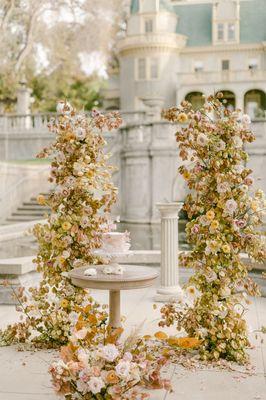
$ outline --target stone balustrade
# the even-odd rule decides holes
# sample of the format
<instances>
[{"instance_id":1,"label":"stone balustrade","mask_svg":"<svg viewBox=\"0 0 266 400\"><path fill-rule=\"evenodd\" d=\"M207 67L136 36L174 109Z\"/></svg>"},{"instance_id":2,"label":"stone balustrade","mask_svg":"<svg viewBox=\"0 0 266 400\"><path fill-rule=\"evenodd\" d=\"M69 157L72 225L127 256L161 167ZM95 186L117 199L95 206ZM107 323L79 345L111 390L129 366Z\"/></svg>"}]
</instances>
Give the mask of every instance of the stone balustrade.
<instances>
[{"instance_id":1,"label":"stone balustrade","mask_svg":"<svg viewBox=\"0 0 266 400\"><path fill-rule=\"evenodd\" d=\"M229 83L232 82L236 83L237 82L260 82L266 80L266 70L233 70L211 71L199 71L195 73L194 71L189 73L180 73L179 76L180 80L180 84L183 85L190 84L188 85L197 84L209 84L210 82L213 84L221 84L225 82Z\"/></svg>"},{"instance_id":2,"label":"stone balustrade","mask_svg":"<svg viewBox=\"0 0 266 400\"><path fill-rule=\"evenodd\" d=\"M124 122L121 128L114 132L104 133L107 143L107 152L112 154L110 163L117 166L118 170L112 178L119 191L119 199L114 212L121 216L121 220L134 223L143 223L160 222L159 214L155 204L162 202L184 200L187 190L183 179L178 175L177 170L181 162L179 158L175 136L176 127L170 123L162 120L157 112L152 114L148 111L131 112L121 111ZM17 161L33 159L39 151L53 141L53 136L46 127L47 121L54 114L9 115L0 117L0 161ZM266 178L263 173L263 167L265 163L266 131L266 120L253 121L252 127L258 140L246 147L250 157L248 165L253 169L256 185L266 191Z\"/></svg>"}]
</instances>

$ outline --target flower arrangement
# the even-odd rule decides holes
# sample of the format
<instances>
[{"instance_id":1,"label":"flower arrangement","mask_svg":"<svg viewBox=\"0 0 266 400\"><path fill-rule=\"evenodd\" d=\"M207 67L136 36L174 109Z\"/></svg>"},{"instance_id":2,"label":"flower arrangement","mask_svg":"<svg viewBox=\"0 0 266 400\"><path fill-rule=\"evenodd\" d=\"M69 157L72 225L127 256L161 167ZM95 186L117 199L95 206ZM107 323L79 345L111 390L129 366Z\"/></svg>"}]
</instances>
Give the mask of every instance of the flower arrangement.
<instances>
[{"instance_id":1,"label":"flower arrangement","mask_svg":"<svg viewBox=\"0 0 266 400\"><path fill-rule=\"evenodd\" d=\"M108 327L98 335L98 343L91 347L90 332L86 326L86 321L76 326L69 344L61 349L60 359L51 364L49 369L55 391L69 400L75 399L130 400L145 399L149 396L145 389L156 389L163 388L171 391L170 381L161 377L162 368L170 361L170 350L166 351L167 347L159 339L148 337L140 337L135 331L123 343L117 340L121 333L121 329L112 330Z\"/></svg>"},{"instance_id":2,"label":"flower arrangement","mask_svg":"<svg viewBox=\"0 0 266 400\"><path fill-rule=\"evenodd\" d=\"M244 149L246 143L252 142L255 138L250 129L250 118L246 115L240 116L240 109L232 112L225 108L222 101L222 93L215 96L209 96L202 109L194 111L190 103L183 101L180 106L164 111L163 116L170 121L184 124L176 134L176 139L179 144L180 158L186 162L179 169L191 192L187 196L184 208L190 220L186 227L187 240L194 247L191 253L181 255L181 265L195 268L195 273L190 280L187 289L192 301L183 306L179 304L170 304L163 307L161 311L162 315L161 326L176 324L178 330L184 328L189 335L201 339L201 355L204 360L216 360L223 358L241 363L247 361L246 349L249 345L246 323L244 317L247 295L259 295L259 290L248 274L248 269L240 257L240 252L245 252L254 260L262 263L265 259L265 238L258 228L261 224L265 208L265 198L262 190L252 190L253 179L251 176L252 170L245 166L248 156Z\"/></svg>"},{"instance_id":3,"label":"flower arrangement","mask_svg":"<svg viewBox=\"0 0 266 400\"><path fill-rule=\"evenodd\" d=\"M108 214L112 205L116 200L117 190L111 182L112 167L107 165L108 156L104 152L105 141L102 135L103 130L117 129L121 123L121 119L118 113L114 112L104 115L94 110L90 118L81 113L76 113L68 102L59 102L57 107L58 117L50 121L49 128L56 136L55 142L49 147L44 149L37 157L41 158L52 157L50 178L50 182L56 185L54 191L46 198L40 195L38 199L39 203L51 207L51 214L45 223L35 225L34 232L39 244L38 254L34 261L42 275L42 279L38 287L29 289L29 294L22 288L15 294L19 303L18 310L22 312L23 321L7 327L4 331L0 332L0 344L5 345L15 342L23 342L30 341L36 344L54 347L67 343L71 331L71 327L76 321L80 313L90 321L93 333L104 322L107 317L106 313L91 297L86 290L72 286L66 272L74 268L91 263L99 263L98 257L93 254L93 249L101 247L101 237L104 232L108 232L110 224Z\"/></svg>"}]
</instances>

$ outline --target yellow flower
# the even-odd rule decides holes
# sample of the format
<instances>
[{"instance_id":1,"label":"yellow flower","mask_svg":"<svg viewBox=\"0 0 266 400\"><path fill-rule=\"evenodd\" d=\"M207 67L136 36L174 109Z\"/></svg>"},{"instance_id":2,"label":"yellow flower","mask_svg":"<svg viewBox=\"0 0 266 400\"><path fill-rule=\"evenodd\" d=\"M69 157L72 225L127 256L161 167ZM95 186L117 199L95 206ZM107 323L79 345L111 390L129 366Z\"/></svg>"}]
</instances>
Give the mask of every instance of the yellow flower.
<instances>
[{"instance_id":1,"label":"yellow flower","mask_svg":"<svg viewBox=\"0 0 266 400\"><path fill-rule=\"evenodd\" d=\"M60 303L61 307L63 308L67 308L69 303L67 299L62 299Z\"/></svg>"},{"instance_id":2,"label":"yellow flower","mask_svg":"<svg viewBox=\"0 0 266 400\"><path fill-rule=\"evenodd\" d=\"M219 248L219 243L217 241L213 240L211 240L208 244L208 246L212 252L216 252Z\"/></svg>"},{"instance_id":3,"label":"yellow flower","mask_svg":"<svg viewBox=\"0 0 266 400\"><path fill-rule=\"evenodd\" d=\"M181 123L185 123L188 119L187 115L184 113L180 113L177 118L177 120Z\"/></svg>"},{"instance_id":4,"label":"yellow flower","mask_svg":"<svg viewBox=\"0 0 266 400\"><path fill-rule=\"evenodd\" d=\"M71 228L71 224L67 221L66 221L62 223L62 226L63 230L67 231Z\"/></svg>"},{"instance_id":5,"label":"yellow flower","mask_svg":"<svg viewBox=\"0 0 266 400\"><path fill-rule=\"evenodd\" d=\"M222 249L224 253L230 253L230 246L227 244L226 244L222 246Z\"/></svg>"},{"instance_id":6,"label":"yellow flower","mask_svg":"<svg viewBox=\"0 0 266 400\"><path fill-rule=\"evenodd\" d=\"M39 205L45 205L46 204L46 200L44 196L42 195L40 195L37 197L37 201Z\"/></svg>"},{"instance_id":7,"label":"yellow flower","mask_svg":"<svg viewBox=\"0 0 266 400\"><path fill-rule=\"evenodd\" d=\"M213 210L209 210L206 214L207 219L210 221L211 221L215 218L215 214Z\"/></svg>"},{"instance_id":8,"label":"yellow flower","mask_svg":"<svg viewBox=\"0 0 266 400\"><path fill-rule=\"evenodd\" d=\"M219 222L217 220L213 220L210 226L212 230L216 230L219 226Z\"/></svg>"},{"instance_id":9,"label":"yellow flower","mask_svg":"<svg viewBox=\"0 0 266 400\"><path fill-rule=\"evenodd\" d=\"M186 170L185 172L184 170L183 176L185 180L189 180L191 175L190 176L190 172Z\"/></svg>"},{"instance_id":10,"label":"yellow flower","mask_svg":"<svg viewBox=\"0 0 266 400\"><path fill-rule=\"evenodd\" d=\"M251 208L253 211L257 211L258 209L258 203L257 202L253 200L251 203Z\"/></svg>"}]
</instances>

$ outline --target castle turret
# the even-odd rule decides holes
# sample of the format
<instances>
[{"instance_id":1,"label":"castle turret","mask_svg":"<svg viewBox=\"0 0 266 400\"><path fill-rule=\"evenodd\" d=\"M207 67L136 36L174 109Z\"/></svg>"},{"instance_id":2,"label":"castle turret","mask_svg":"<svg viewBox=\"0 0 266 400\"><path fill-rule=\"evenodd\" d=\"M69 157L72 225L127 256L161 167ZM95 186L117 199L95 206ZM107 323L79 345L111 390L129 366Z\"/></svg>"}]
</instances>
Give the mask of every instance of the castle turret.
<instances>
[{"instance_id":1,"label":"castle turret","mask_svg":"<svg viewBox=\"0 0 266 400\"><path fill-rule=\"evenodd\" d=\"M149 99L161 99L164 106L170 106L176 103L176 95L175 91L180 50L186 45L186 36L176 33L178 18L169 1L165 0L132 0L131 4L130 13L127 23L127 28L125 37L118 42L118 48L120 71L120 107L124 110L139 110L145 108L145 102Z\"/></svg>"}]
</instances>

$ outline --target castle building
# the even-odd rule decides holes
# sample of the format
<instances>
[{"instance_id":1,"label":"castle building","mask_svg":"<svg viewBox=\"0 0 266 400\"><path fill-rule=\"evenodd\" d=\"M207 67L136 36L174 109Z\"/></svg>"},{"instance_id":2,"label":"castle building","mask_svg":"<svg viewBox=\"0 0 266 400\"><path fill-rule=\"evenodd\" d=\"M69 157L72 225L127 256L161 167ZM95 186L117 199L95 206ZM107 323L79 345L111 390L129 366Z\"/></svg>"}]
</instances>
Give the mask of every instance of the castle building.
<instances>
[{"instance_id":1,"label":"castle building","mask_svg":"<svg viewBox=\"0 0 266 400\"><path fill-rule=\"evenodd\" d=\"M183 99L187 99L197 108L203 103L202 95L207 95L219 91L223 92L227 107L244 109L253 118L265 118L266 101L266 0L132 0L125 33L117 44L119 67L110 71L109 85L104 93L106 109L119 108L123 110L144 110L147 106L147 99L153 98L161 101L162 106L172 106L180 103Z\"/></svg>"}]
</instances>

